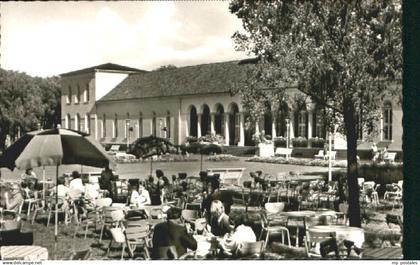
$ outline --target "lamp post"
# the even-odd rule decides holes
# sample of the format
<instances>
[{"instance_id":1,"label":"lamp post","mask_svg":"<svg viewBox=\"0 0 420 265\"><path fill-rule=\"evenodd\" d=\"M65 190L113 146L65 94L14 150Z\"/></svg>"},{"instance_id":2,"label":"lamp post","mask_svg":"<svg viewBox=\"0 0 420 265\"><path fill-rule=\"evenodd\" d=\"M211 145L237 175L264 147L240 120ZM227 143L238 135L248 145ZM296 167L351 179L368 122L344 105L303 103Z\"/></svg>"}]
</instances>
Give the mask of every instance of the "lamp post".
<instances>
[{"instance_id":1,"label":"lamp post","mask_svg":"<svg viewBox=\"0 0 420 265\"><path fill-rule=\"evenodd\" d=\"M286 122L286 148L289 148L289 134L290 120L286 118L285 120Z\"/></svg>"}]
</instances>

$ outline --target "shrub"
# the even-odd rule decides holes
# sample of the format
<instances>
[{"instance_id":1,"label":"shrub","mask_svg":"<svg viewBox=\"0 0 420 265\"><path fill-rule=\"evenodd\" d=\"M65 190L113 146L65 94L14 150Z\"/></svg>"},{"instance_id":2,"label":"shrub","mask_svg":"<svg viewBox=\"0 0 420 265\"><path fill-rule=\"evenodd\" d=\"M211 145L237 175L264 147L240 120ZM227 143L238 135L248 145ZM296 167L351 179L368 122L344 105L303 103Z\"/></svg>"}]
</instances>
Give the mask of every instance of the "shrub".
<instances>
[{"instance_id":1,"label":"shrub","mask_svg":"<svg viewBox=\"0 0 420 265\"><path fill-rule=\"evenodd\" d=\"M310 138L309 141L312 147L319 148L323 148L325 143L325 139L316 137L314 138Z\"/></svg>"},{"instance_id":2,"label":"shrub","mask_svg":"<svg viewBox=\"0 0 420 265\"><path fill-rule=\"evenodd\" d=\"M281 157L258 157L256 156L246 160L248 162L261 162L265 163L284 164L298 165L307 166L313 166L328 167L328 161L326 160L303 159L301 158L289 158L287 161L285 158ZM332 161L332 167L346 168L347 166L347 161L345 160L334 160L336 161Z\"/></svg>"},{"instance_id":3,"label":"shrub","mask_svg":"<svg viewBox=\"0 0 420 265\"><path fill-rule=\"evenodd\" d=\"M224 136L216 134L218 135L207 135L203 136L198 139L199 142L207 142L211 143L216 142L220 144L224 144L225 142Z\"/></svg>"},{"instance_id":4,"label":"shrub","mask_svg":"<svg viewBox=\"0 0 420 265\"><path fill-rule=\"evenodd\" d=\"M287 139L284 137L276 137L278 138L274 138L274 145L276 148L279 147L286 147Z\"/></svg>"},{"instance_id":5,"label":"shrub","mask_svg":"<svg viewBox=\"0 0 420 265\"><path fill-rule=\"evenodd\" d=\"M185 139L185 143L194 143L198 141L198 138L194 136L187 136Z\"/></svg>"},{"instance_id":6,"label":"shrub","mask_svg":"<svg viewBox=\"0 0 420 265\"><path fill-rule=\"evenodd\" d=\"M293 147L307 147L308 143L308 140L306 138L302 137L297 137L299 138L294 138L292 139Z\"/></svg>"}]
</instances>

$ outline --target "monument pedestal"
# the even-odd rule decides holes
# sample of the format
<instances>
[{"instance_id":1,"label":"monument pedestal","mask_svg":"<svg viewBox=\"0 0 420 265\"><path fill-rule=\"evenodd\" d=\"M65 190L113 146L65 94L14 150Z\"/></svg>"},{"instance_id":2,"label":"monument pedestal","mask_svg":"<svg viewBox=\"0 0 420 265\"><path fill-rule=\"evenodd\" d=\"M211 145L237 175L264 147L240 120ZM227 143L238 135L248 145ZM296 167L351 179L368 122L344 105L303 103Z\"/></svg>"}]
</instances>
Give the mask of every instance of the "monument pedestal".
<instances>
[{"instance_id":1,"label":"monument pedestal","mask_svg":"<svg viewBox=\"0 0 420 265\"><path fill-rule=\"evenodd\" d=\"M260 143L259 145L258 143L257 155L261 157L269 157L274 156L274 143Z\"/></svg>"}]
</instances>

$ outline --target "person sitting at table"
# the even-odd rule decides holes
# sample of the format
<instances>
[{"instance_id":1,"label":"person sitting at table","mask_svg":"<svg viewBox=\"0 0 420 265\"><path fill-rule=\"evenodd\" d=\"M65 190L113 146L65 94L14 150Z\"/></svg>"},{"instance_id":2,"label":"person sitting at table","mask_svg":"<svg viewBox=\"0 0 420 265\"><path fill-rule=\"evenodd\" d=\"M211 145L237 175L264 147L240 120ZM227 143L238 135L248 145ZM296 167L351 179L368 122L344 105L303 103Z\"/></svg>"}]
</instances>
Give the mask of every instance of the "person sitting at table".
<instances>
[{"instance_id":1,"label":"person sitting at table","mask_svg":"<svg viewBox=\"0 0 420 265\"><path fill-rule=\"evenodd\" d=\"M233 232L224 239L222 243L222 247L232 253L236 252L241 243L248 242L256 242L256 236L250 225L251 225L251 223L248 218L247 215L242 215L241 217L235 225L237 225L236 226Z\"/></svg>"},{"instance_id":2,"label":"person sitting at table","mask_svg":"<svg viewBox=\"0 0 420 265\"><path fill-rule=\"evenodd\" d=\"M78 190L81 194L84 190L84 186L80 175L78 171L73 171L72 174L72 178L73 178L70 182L69 188L71 190L69 191L74 190Z\"/></svg>"},{"instance_id":3,"label":"person sitting at table","mask_svg":"<svg viewBox=\"0 0 420 265\"><path fill-rule=\"evenodd\" d=\"M161 249L164 247L174 246L176 248L177 256L181 256L186 253L188 249L195 251L197 248L197 242L192 235L189 227L182 225L181 216L182 211L180 208L172 207L167 212L167 221L158 224L154 227L154 231L152 240L153 248L153 259L168 259L174 253L162 253Z\"/></svg>"},{"instance_id":4,"label":"person sitting at table","mask_svg":"<svg viewBox=\"0 0 420 265\"><path fill-rule=\"evenodd\" d=\"M25 183L27 187L27 188L30 192L28 193L32 194L35 189L38 182L37 176L36 175L33 171L32 168L28 168L30 169L26 169L25 171L21 176L22 183Z\"/></svg>"},{"instance_id":5,"label":"person sitting at table","mask_svg":"<svg viewBox=\"0 0 420 265\"><path fill-rule=\"evenodd\" d=\"M165 176L164 175L163 171L159 169L156 170L157 184L157 188L159 191L160 195L160 199L161 203L163 203L165 202L165 198L169 184L169 179Z\"/></svg>"},{"instance_id":6,"label":"person sitting at table","mask_svg":"<svg viewBox=\"0 0 420 265\"><path fill-rule=\"evenodd\" d=\"M57 196L60 198L67 198L69 194L70 189L68 188L70 187L65 186L65 178L63 177L59 177L57 180L57 187L53 187L50 191L52 192L50 193L55 195L55 194L57 190Z\"/></svg>"},{"instance_id":7,"label":"person sitting at table","mask_svg":"<svg viewBox=\"0 0 420 265\"><path fill-rule=\"evenodd\" d=\"M216 236L224 236L234 230L234 226L231 224L229 216L225 213L225 211L223 203L219 200L215 200L211 203L210 214L209 223L210 229L209 229L212 234Z\"/></svg>"},{"instance_id":8,"label":"person sitting at table","mask_svg":"<svg viewBox=\"0 0 420 265\"><path fill-rule=\"evenodd\" d=\"M211 203L215 200L218 200L222 202L224 206L225 212L225 213L229 215L230 213L231 207L233 204L233 196L234 192L231 190L220 190L220 182L217 178L213 178L209 180L210 183L206 185L207 187L207 193L204 193L206 197L203 199L201 208L207 217L210 212Z\"/></svg>"},{"instance_id":9,"label":"person sitting at table","mask_svg":"<svg viewBox=\"0 0 420 265\"><path fill-rule=\"evenodd\" d=\"M24 201L24 198L21 189L17 183L14 183L11 188L7 189L5 193L4 192L6 210L11 211L18 213L21 205ZM25 187L26 187L25 184L21 184Z\"/></svg>"},{"instance_id":10,"label":"person sitting at table","mask_svg":"<svg viewBox=\"0 0 420 265\"><path fill-rule=\"evenodd\" d=\"M147 189L141 184L140 183L137 190L137 186L132 186L130 187L131 193L129 203L130 205L134 205L138 207L141 207L145 205L150 205L151 203L151 201L149 193Z\"/></svg>"}]
</instances>

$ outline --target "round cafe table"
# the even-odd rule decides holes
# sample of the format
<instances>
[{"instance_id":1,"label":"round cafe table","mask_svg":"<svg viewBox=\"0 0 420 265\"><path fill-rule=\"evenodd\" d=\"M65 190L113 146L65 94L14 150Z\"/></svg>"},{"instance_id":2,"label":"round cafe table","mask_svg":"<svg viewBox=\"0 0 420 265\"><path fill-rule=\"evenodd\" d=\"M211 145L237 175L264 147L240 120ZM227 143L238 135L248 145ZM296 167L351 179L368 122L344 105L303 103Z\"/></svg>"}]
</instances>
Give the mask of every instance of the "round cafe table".
<instances>
[{"instance_id":1,"label":"round cafe table","mask_svg":"<svg viewBox=\"0 0 420 265\"><path fill-rule=\"evenodd\" d=\"M296 211L282 212L281 214L285 216L287 216L287 225L285 226L289 226L289 222L292 221L292 223L296 222L296 239L295 243L296 247L299 247L299 238L300 228L302 227L305 232L306 226L306 218L312 217L316 215L316 212L312 211L308 211L306 210L304 211ZM299 225L299 222L302 222L302 225Z\"/></svg>"},{"instance_id":2,"label":"round cafe table","mask_svg":"<svg viewBox=\"0 0 420 265\"><path fill-rule=\"evenodd\" d=\"M342 243L344 240L348 240L354 242L354 245L359 248L363 248L362 247L364 240L364 231L362 228L346 226L342 225L318 225L309 228L308 227L309 231L318 232L333 232L336 234L336 238L338 241L338 243Z\"/></svg>"}]
</instances>

